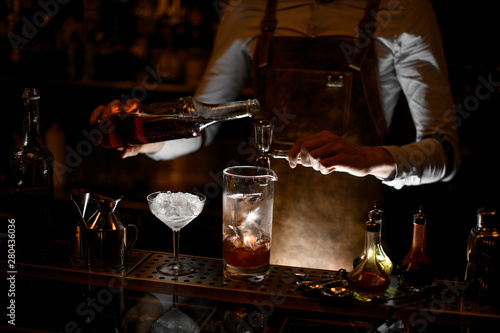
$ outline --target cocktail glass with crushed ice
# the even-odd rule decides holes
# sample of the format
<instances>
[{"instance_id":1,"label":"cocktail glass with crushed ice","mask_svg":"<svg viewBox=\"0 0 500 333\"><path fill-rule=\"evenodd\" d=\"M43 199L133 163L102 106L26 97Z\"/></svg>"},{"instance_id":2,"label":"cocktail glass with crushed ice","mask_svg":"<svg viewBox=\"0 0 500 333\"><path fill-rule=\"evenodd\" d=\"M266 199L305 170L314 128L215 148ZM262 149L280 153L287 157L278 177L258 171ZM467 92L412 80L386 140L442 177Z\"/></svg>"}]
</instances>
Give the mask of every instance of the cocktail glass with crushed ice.
<instances>
[{"instance_id":1,"label":"cocktail glass with crushed ice","mask_svg":"<svg viewBox=\"0 0 500 333\"><path fill-rule=\"evenodd\" d=\"M173 192L169 191L161 191L148 194L147 199L150 211L161 221L172 229L173 233L173 238L174 260L161 263L157 266L157 271L162 274L170 276L179 276L188 275L195 271L196 267L189 263L181 263L178 256L179 250L179 242L180 230L198 216L203 209L206 199L205 195L197 193Z\"/></svg>"},{"instance_id":2,"label":"cocktail glass with crushed ice","mask_svg":"<svg viewBox=\"0 0 500 333\"><path fill-rule=\"evenodd\" d=\"M258 282L264 279L269 273L269 264L271 245L274 186L277 176L271 169L249 166L238 166L225 169L223 173L223 267L225 276L231 279L242 281Z\"/></svg>"}]
</instances>

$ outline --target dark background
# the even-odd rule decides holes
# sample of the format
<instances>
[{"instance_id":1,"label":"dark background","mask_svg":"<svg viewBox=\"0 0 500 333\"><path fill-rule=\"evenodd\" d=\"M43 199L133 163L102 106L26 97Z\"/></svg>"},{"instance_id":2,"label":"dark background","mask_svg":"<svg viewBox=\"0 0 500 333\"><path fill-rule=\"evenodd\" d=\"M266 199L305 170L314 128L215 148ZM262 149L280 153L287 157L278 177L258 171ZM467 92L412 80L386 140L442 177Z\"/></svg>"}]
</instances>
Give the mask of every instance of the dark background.
<instances>
[{"instance_id":1,"label":"dark background","mask_svg":"<svg viewBox=\"0 0 500 333\"><path fill-rule=\"evenodd\" d=\"M165 15L155 19L150 23L136 1L102 1L100 7L91 7L100 1L71 1L66 5L61 5L57 14L15 53L6 35L11 19L9 1L0 2L0 85L1 113L0 130L1 140L0 181L2 197L0 208L2 218L12 216L8 164L8 156L15 146L21 130L21 105L18 98L21 88L28 86L40 87L42 98L40 102L43 132L55 123L65 132L65 151L78 149L85 140L89 114L97 106L137 90L146 72L145 68L157 63L158 55L165 51L170 66L180 59L184 63L176 67L180 74L162 78L162 85L146 93L144 101L150 102L192 95L195 85L186 60L206 61L219 18L219 8L214 1L182 1L186 11L180 22L173 22ZM252 163L253 155L239 153L242 147L247 149L251 127L248 121L242 120L224 125L215 143L203 151L172 161L155 162L144 156L122 160L117 153L94 146L65 175L65 183L56 189L60 238L69 238L76 218L67 194L70 188L85 187L97 192L116 191L124 194L124 202L119 206L124 219L142 228L137 248L171 251L171 231L153 219L147 208L144 196L159 189L186 190L199 189L209 194L209 204L201 217L182 230L181 253L220 257L221 200L220 171L230 163ZM388 254L396 263L408 251L411 241L411 217L423 203L428 217L428 251L439 277L462 280L465 266L465 252L467 236L476 219L476 209L485 206L495 206L499 203L497 167L499 110L499 87L495 86L488 96L459 116L458 130L462 149L462 168L451 182L405 188L390 192L383 206L387 222L383 232ZM481 0L476 2L454 1L451 5L442 1L432 1L439 22L448 64L450 82L455 103L464 110L462 102L473 102L482 79L500 83L500 50L493 2ZM41 10L35 2L24 1L27 5L17 17L32 17ZM149 40L148 48L140 47L143 39ZM243 99L252 93L247 89L242 92ZM18 22L13 31L20 32Z\"/></svg>"}]
</instances>

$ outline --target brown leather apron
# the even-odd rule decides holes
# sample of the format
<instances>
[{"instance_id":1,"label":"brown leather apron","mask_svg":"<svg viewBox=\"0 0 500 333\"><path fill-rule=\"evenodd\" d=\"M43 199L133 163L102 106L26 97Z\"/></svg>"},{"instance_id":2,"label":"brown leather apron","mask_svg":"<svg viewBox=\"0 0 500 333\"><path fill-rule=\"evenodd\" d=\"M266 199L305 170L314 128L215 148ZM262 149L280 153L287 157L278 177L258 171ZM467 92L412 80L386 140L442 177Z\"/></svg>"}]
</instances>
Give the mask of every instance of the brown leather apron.
<instances>
[{"instance_id":1,"label":"brown leather apron","mask_svg":"<svg viewBox=\"0 0 500 333\"><path fill-rule=\"evenodd\" d=\"M377 64L373 44L355 40L351 37L334 36L322 37L273 37L276 22L276 0L268 0L266 14L261 25L262 30L254 56L254 93L260 102L263 117L272 121L275 125L273 141L277 144L290 144L303 135L328 130L352 142L362 145L381 145L385 139L386 126L378 92ZM271 168L279 175L275 190L275 200L271 262L275 264L331 269L351 268L352 260L363 250L364 228L368 212L376 200L383 201L381 182L372 176L361 178L343 173L322 174L312 169L299 166L292 170L285 160L272 159ZM378 8L378 1L368 1L365 17L361 19L359 29L364 33L366 25L374 22L373 10Z\"/></svg>"}]
</instances>

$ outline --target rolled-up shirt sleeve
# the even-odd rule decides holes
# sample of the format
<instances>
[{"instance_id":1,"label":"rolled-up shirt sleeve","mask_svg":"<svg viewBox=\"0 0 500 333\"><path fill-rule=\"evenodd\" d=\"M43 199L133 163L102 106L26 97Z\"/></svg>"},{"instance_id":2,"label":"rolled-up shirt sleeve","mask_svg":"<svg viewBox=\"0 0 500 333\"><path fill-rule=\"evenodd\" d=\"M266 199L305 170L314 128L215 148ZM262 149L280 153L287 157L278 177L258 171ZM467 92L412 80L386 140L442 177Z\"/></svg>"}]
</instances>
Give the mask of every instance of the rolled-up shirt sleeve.
<instances>
[{"instance_id":1,"label":"rolled-up shirt sleeve","mask_svg":"<svg viewBox=\"0 0 500 333\"><path fill-rule=\"evenodd\" d=\"M458 170L461 157L456 126L456 119L452 97L449 85L445 59L438 27L431 5L428 1L408 1L399 19L399 32L393 35L394 39L390 43L386 43L386 54L390 53L392 57L392 72L394 80L381 77L381 88L382 94L389 94L395 90L399 90L403 92L407 100L416 131L415 142L401 146L383 146L394 158L396 169L395 174L389 179L382 180L385 184L398 188L408 185L416 185L451 180ZM385 69L389 76L391 71ZM418 14L419 18L411 17Z\"/></svg>"}]
</instances>

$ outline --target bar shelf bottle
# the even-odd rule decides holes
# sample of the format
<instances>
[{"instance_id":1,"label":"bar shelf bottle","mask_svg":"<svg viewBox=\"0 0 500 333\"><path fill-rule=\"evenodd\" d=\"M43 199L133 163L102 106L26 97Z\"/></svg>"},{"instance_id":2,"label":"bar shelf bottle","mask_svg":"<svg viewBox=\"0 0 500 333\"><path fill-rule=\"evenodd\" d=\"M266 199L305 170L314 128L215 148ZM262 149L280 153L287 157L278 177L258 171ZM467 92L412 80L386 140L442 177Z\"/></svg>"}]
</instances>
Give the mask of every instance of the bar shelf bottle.
<instances>
[{"instance_id":1,"label":"bar shelf bottle","mask_svg":"<svg viewBox=\"0 0 500 333\"><path fill-rule=\"evenodd\" d=\"M54 188L53 178L54 158L52 153L45 145L41 137L39 103L40 95L38 89L32 88L24 88L21 97L24 106L23 117L23 132L19 145L13 153L10 160L12 172L13 193L15 204L16 252L20 261L46 261L51 259L54 242L53 210Z\"/></svg>"}]
</instances>

